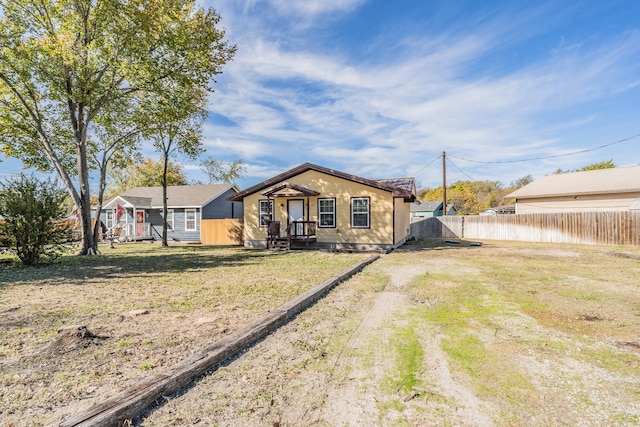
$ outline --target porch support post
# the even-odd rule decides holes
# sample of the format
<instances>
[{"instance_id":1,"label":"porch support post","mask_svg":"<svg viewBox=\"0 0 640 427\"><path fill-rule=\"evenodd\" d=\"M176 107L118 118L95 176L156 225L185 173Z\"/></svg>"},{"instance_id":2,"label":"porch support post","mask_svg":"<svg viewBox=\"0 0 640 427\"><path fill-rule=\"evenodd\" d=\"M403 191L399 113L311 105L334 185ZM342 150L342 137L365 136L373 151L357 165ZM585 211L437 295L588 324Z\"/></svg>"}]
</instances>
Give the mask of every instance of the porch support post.
<instances>
[{"instance_id":1,"label":"porch support post","mask_svg":"<svg viewBox=\"0 0 640 427\"><path fill-rule=\"evenodd\" d=\"M306 199L306 221L310 221L310 214L309 210L310 204L309 196L307 196Z\"/></svg>"},{"instance_id":2,"label":"porch support post","mask_svg":"<svg viewBox=\"0 0 640 427\"><path fill-rule=\"evenodd\" d=\"M270 240L271 236L269 234L270 227L272 221L275 221L275 215L270 211L272 211L271 206L271 200L270 195L267 195L267 208L268 216L273 218L271 219L273 220L267 220L266 239L266 248L270 250ZM261 218L259 218L259 226L261 223Z\"/></svg>"}]
</instances>

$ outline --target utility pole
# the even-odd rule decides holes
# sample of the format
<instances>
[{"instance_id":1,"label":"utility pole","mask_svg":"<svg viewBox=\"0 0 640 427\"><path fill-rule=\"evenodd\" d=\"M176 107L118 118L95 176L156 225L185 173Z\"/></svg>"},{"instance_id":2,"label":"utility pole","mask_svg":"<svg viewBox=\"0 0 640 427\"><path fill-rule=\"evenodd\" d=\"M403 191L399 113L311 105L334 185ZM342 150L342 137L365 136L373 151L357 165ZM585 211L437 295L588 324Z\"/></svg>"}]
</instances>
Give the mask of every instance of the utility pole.
<instances>
[{"instance_id":1,"label":"utility pole","mask_svg":"<svg viewBox=\"0 0 640 427\"><path fill-rule=\"evenodd\" d=\"M443 216L447 216L447 192L446 187L447 189L446 178L446 153L444 150L442 153L442 163L443 185L443 197L442 201L443 205Z\"/></svg>"}]
</instances>

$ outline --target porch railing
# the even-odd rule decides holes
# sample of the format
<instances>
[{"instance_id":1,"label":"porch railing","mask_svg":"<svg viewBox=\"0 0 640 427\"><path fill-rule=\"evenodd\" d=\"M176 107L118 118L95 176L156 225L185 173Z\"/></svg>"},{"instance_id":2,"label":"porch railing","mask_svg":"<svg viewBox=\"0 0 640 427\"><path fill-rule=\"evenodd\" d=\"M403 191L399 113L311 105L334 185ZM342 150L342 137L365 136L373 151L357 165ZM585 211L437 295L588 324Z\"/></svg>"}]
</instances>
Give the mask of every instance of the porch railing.
<instances>
[{"instance_id":1,"label":"porch railing","mask_svg":"<svg viewBox=\"0 0 640 427\"><path fill-rule=\"evenodd\" d=\"M294 221L288 224L286 228L286 237L280 237L280 221L271 221L268 226L267 233L267 239L266 244L268 249L291 249L292 242L303 242L308 244L316 241L316 221Z\"/></svg>"},{"instance_id":2,"label":"porch railing","mask_svg":"<svg viewBox=\"0 0 640 427\"><path fill-rule=\"evenodd\" d=\"M287 236L289 240L298 241L307 241L312 240L316 238L316 221L292 221L287 227Z\"/></svg>"},{"instance_id":3,"label":"porch railing","mask_svg":"<svg viewBox=\"0 0 640 427\"><path fill-rule=\"evenodd\" d=\"M137 224L129 223L125 225L124 232L124 236L128 239L147 239L152 237L151 232L151 224L147 223Z\"/></svg>"}]
</instances>

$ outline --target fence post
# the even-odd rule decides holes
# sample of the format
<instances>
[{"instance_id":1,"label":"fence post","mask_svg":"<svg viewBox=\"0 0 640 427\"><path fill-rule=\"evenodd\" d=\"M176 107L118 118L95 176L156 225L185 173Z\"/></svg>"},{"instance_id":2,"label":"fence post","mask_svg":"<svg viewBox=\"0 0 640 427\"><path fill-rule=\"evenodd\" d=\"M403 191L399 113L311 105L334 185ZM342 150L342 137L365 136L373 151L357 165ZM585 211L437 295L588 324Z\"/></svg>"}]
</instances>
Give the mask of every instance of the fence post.
<instances>
[{"instance_id":1,"label":"fence post","mask_svg":"<svg viewBox=\"0 0 640 427\"><path fill-rule=\"evenodd\" d=\"M466 216L462 216L461 225L461 236L459 237L464 238L465 236L465 220Z\"/></svg>"}]
</instances>

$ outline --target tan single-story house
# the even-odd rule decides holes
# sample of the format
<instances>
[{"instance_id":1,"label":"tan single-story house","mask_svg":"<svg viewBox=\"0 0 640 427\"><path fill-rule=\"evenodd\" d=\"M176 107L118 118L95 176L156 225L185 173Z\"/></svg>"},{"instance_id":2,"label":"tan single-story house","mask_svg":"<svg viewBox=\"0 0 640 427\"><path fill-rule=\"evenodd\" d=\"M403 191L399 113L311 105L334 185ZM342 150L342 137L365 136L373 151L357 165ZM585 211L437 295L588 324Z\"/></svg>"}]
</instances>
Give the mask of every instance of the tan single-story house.
<instances>
[{"instance_id":1,"label":"tan single-story house","mask_svg":"<svg viewBox=\"0 0 640 427\"><path fill-rule=\"evenodd\" d=\"M244 244L249 247L286 248L299 247L357 250L388 250L402 245L410 234L410 204L416 200L415 182L413 178L406 178L375 180L360 177L309 163L305 163L229 197L230 201L242 201L244 210Z\"/></svg>"},{"instance_id":2,"label":"tan single-story house","mask_svg":"<svg viewBox=\"0 0 640 427\"><path fill-rule=\"evenodd\" d=\"M625 211L633 209L640 202L640 166L632 166L566 173L543 176L504 197L508 199L515 199L517 214L572 212Z\"/></svg>"}]
</instances>

